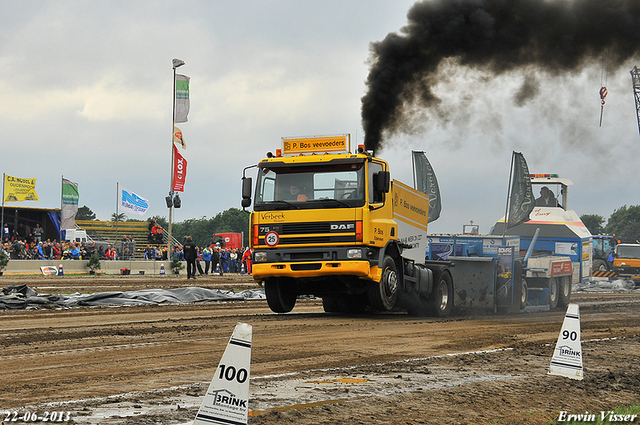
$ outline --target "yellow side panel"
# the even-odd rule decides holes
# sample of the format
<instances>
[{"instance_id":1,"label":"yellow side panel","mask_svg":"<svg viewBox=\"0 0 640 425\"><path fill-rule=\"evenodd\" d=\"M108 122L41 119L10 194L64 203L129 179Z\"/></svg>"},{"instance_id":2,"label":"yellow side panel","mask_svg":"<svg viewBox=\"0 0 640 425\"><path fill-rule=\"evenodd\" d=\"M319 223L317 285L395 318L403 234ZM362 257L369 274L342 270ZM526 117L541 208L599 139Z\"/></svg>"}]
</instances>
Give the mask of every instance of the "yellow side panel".
<instances>
[{"instance_id":1,"label":"yellow side panel","mask_svg":"<svg viewBox=\"0 0 640 425\"><path fill-rule=\"evenodd\" d=\"M427 243L427 231L429 199L428 195L418 191L400 182L394 180L392 188L393 217L398 226L398 241L404 244L403 257L411 259L420 262L424 262Z\"/></svg>"},{"instance_id":2,"label":"yellow side panel","mask_svg":"<svg viewBox=\"0 0 640 425\"><path fill-rule=\"evenodd\" d=\"M393 184L393 195L394 217L395 220L404 222L425 232L427 232L429 199L427 195L412 188L394 179Z\"/></svg>"}]
</instances>

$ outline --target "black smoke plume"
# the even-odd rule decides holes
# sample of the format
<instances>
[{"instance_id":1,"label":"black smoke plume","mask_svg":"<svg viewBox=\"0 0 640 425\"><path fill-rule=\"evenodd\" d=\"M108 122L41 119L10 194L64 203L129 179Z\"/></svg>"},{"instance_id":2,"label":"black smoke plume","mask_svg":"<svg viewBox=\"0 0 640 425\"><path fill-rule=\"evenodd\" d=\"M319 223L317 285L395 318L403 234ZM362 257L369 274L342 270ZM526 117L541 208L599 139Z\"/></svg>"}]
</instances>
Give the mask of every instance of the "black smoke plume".
<instances>
[{"instance_id":1,"label":"black smoke plume","mask_svg":"<svg viewBox=\"0 0 640 425\"><path fill-rule=\"evenodd\" d=\"M371 43L371 69L367 79L368 92L362 99L362 115L366 148L376 150L382 145L383 134L393 134L407 125L407 115L421 108L436 110L441 101L432 91L433 86L447 77L445 64L450 63L484 72L491 76L497 76L510 71L522 70L527 76L522 87L514 96L516 105L522 105L538 93L538 82L531 75L531 70L538 70L553 76L581 71L585 66L603 59L606 54L610 72L615 70L626 60L637 54L640 47L640 0L425 0L414 5L408 12L408 24L400 30L400 34L391 33L379 42Z\"/></svg>"}]
</instances>

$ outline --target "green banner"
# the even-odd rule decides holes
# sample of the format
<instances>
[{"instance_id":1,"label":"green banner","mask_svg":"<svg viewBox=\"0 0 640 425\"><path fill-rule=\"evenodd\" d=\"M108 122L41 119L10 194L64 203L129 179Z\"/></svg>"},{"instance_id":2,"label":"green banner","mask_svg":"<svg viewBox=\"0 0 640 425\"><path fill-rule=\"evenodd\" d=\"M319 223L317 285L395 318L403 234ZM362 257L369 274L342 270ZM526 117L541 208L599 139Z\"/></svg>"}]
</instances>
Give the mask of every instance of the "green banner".
<instances>
[{"instance_id":1,"label":"green banner","mask_svg":"<svg viewBox=\"0 0 640 425\"><path fill-rule=\"evenodd\" d=\"M79 195L78 184L62 177L62 194L61 217L61 230L71 229L75 227L75 219L78 209Z\"/></svg>"},{"instance_id":2,"label":"green banner","mask_svg":"<svg viewBox=\"0 0 640 425\"><path fill-rule=\"evenodd\" d=\"M175 99L174 122L177 123L187 122L187 117L190 109L189 90L189 85L190 79L188 76L177 74L175 77L175 86L176 90L175 95Z\"/></svg>"},{"instance_id":3,"label":"green banner","mask_svg":"<svg viewBox=\"0 0 640 425\"><path fill-rule=\"evenodd\" d=\"M63 178L62 183L62 205L78 205L79 197L78 184L69 180Z\"/></svg>"}]
</instances>

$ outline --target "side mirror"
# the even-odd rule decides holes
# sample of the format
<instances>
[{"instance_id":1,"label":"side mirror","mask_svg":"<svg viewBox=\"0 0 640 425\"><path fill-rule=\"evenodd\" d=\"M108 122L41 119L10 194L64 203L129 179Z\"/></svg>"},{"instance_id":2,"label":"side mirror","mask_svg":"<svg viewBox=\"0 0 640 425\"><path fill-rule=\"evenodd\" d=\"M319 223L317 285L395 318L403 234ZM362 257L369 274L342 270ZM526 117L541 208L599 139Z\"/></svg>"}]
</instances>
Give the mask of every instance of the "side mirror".
<instances>
[{"instance_id":1,"label":"side mirror","mask_svg":"<svg viewBox=\"0 0 640 425\"><path fill-rule=\"evenodd\" d=\"M251 204L252 178L251 177L242 177L242 207L245 208L250 206Z\"/></svg>"},{"instance_id":2,"label":"side mirror","mask_svg":"<svg viewBox=\"0 0 640 425\"><path fill-rule=\"evenodd\" d=\"M374 191L381 193L389 193L390 189L390 173L387 171L380 171L376 173L375 172L373 181L374 187Z\"/></svg>"}]
</instances>

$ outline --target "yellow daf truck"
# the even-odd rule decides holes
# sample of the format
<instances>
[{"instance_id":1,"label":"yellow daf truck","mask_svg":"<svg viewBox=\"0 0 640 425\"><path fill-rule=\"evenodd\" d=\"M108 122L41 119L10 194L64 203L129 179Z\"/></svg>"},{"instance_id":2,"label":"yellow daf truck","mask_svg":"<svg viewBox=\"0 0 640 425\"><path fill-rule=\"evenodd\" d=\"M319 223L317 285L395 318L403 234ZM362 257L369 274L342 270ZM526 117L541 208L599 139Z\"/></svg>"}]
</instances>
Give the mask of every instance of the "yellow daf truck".
<instances>
[{"instance_id":1,"label":"yellow daf truck","mask_svg":"<svg viewBox=\"0 0 640 425\"><path fill-rule=\"evenodd\" d=\"M623 279L633 280L637 288L640 284L640 244L621 243L616 245L614 254L613 269L617 276Z\"/></svg>"},{"instance_id":2,"label":"yellow daf truck","mask_svg":"<svg viewBox=\"0 0 640 425\"><path fill-rule=\"evenodd\" d=\"M368 308L380 311L392 311L401 297L410 299L407 308L410 312L443 316L450 314L453 305L454 289L448 262L433 262L424 264L427 239L428 196L398 181L391 181L388 162L375 157L361 146L352 154L349 134L326 137L300 138L283 138L282 147L253 166L245 168L243 175L243 209L252 205L253 180L245 174L249 168L258 167L251 218L252 273L255 280L264 284L268 305L276 313L286 313L293 309L298 295L321 296L325 312L358 312Z\"/></svg>"}]
</instances>

